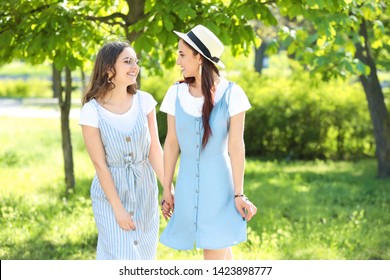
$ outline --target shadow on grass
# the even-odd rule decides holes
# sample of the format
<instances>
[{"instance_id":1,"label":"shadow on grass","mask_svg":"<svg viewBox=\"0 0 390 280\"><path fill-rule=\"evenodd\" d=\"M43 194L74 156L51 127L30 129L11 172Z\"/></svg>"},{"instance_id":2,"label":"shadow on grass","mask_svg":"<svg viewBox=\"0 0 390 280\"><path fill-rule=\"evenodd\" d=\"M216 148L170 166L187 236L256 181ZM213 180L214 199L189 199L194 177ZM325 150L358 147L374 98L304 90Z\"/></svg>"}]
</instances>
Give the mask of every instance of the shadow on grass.
<instances>
[{"instance_id":1,"label":"shadow on grass","mask_svg":"<svg viewBox=\"0 0 390 280\"><path fill-rule=\"evenodd\" d=\"M74 196L71 200L66 200L59 196L54 195L52 190L50 198L41 196L39 201L32 201L26 197L4 197L0 203L0 212L2 232L0 234L0 259L29 260L46 260L50 259L54 260L67 259L90 259L94 258L96 249L97 236L93 219L90 201L81 196Z\"/></svg>"},{"instance_id":2,"label":"shadow on grass","mask_svg":"<svg viewBox=\"0 0 390 280\"><path fill-rule=\"evenodd\" d=\"M371 162L353 165L340 163L268 163L257 160L253 160L248 164L245 175L245 185L250 187L245 189L245 193L258 208L258 213L249 225L253 233L253 239L259 238L260 250L278 252L275 258L282 259L390 259L390 242L390 180L375 179L375 164Z\"/></svg>"},{"instance_id":3,"label":"shadow on grass","mask_svg":"<svg viewBox=\"0 0 390 280\"><path fill-rule=\"evenodd\" d=\"M85 198L88 199L90 198L90 189L91 183L93 179L92 177L84 177L80 178L76 178L76 181L74 191L71 192L69 198L76 197L80 197L80 196ZM37 192L37 194L45 195L50 194L53 196L60 198L64 198L65 197L66 189L65 183L66 182L62 181L56 185L50 184L48 184L41 186Z\"/></svg>"},{"instance_id":4,"label":"shadow on grass","mask_svg":"<svg viewBox=\"0 0 390 280\"><path fill-rule=\"evenodd\" d=\"M87 239L85 239L81 242L68 242L60 244L51 241L43 240L40 235L36 235L36 236L24 241L18 247L8 248L2 248L10 252L7 254L6 259L13 260L77 260L81 259L86 260L95 255L96 249L96 237L92 236ZM4 259L3 255L2 259Z\"/></svg>"}]
</instances>

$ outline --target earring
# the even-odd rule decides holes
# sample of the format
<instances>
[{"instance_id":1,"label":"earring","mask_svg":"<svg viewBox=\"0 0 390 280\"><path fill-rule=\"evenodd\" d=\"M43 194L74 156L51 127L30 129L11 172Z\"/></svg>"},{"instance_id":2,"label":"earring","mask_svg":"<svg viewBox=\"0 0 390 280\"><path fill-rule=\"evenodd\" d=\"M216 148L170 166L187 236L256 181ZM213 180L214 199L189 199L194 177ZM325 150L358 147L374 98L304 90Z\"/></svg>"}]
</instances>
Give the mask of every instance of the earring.
<instances>
[{"instance_id":1,"label":"earring","mask_svg":"<svg viewBox=\"0 0 390 280\"><path fill-rule=\"evenodd\" d=\"M111 83L111 79L109 77L107 80L108 83Z\"/></svg>"}]
</instances>

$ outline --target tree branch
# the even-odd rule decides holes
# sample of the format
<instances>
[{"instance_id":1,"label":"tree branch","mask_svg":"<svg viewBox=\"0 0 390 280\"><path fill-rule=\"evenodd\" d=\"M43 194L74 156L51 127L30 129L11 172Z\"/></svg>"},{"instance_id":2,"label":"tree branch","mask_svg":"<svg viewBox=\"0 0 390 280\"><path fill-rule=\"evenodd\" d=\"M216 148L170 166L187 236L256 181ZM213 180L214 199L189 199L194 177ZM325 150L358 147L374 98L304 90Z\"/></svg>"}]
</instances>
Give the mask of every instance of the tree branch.
<instances>
[{"instance_id":1,"label":"tree branch","mask_svg":"<svg viewBox=\"0 0 390 280\"><path fill-rule=\"evenodd\" d=\"M91 16L85 16L85 20L86 19L94 21L97 21L105 23L112 25L116 25L117 24L123 27L126 27L126 15L125 15L121 13L113 13L113 14L106 16L99 17ZM119 18L124 22L122 22L114 21Z\"/></svg>"}]
</instances>

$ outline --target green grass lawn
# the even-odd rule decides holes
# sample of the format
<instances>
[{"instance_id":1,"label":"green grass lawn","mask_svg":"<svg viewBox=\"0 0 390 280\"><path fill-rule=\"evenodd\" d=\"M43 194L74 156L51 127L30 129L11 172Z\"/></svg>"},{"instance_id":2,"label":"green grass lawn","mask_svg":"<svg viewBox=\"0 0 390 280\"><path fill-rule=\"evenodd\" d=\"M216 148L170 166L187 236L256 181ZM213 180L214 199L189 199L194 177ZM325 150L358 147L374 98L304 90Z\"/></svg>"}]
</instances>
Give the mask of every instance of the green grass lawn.
<instances>
[{"instance_id":1,"label":"green grass lawn","mask_svg":"<svg viewBox=\"0 0 390 280\"><path fill-rule=\"evenodd\" d=\"M248 241L233 248L235 259L247 260L344 259L350 260L361 259L390 259L390 180L376 180L376 160L367 160L355 162L279 162L248 158L245 177L245 194L258 206L258 213L248 224ZM0 117L0 259L94 259L97 236L89 196L89 188L94 172L93 167L88 158L76 120L71 121L76 182L76 190L67 200L64 196L65 189L59 119L35 119ZM175 251L159 244L157 258L161 260L178 259L202 259L201 251ZM162 217L160 231L165 227L166 223Z\"/></svg>"}]
</instances>

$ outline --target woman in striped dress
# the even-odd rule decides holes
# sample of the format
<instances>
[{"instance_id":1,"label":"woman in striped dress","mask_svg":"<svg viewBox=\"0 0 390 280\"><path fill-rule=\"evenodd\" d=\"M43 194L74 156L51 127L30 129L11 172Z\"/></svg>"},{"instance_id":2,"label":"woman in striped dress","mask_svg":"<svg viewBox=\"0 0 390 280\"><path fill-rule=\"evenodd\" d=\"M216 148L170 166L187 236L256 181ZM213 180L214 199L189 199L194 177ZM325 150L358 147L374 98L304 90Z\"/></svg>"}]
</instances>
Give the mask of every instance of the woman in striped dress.
<instances>
[{"instance_id":1,"label":"woman in striped dress","mask_svg":"<svg viewBox=\"0 0 390 280\"><path fill-rule=\"evenodd\" d=\"M137 89L136 80L139 71L138 60L134 49L126 42L109 42L102 47L98 53L90 81L89 87L82 99L82 106L79 123L81 127L86 147L96 171L91 187L91 194L92 206L98 233L98 237L96 259L122 259L145 260L155 258L158 238L159 219L158 206L158 188L155 173L162 182L163 170L163 162L162 149L158 136L155 108L156 102L150 94Z\"/></svg>"}]
</instances>

